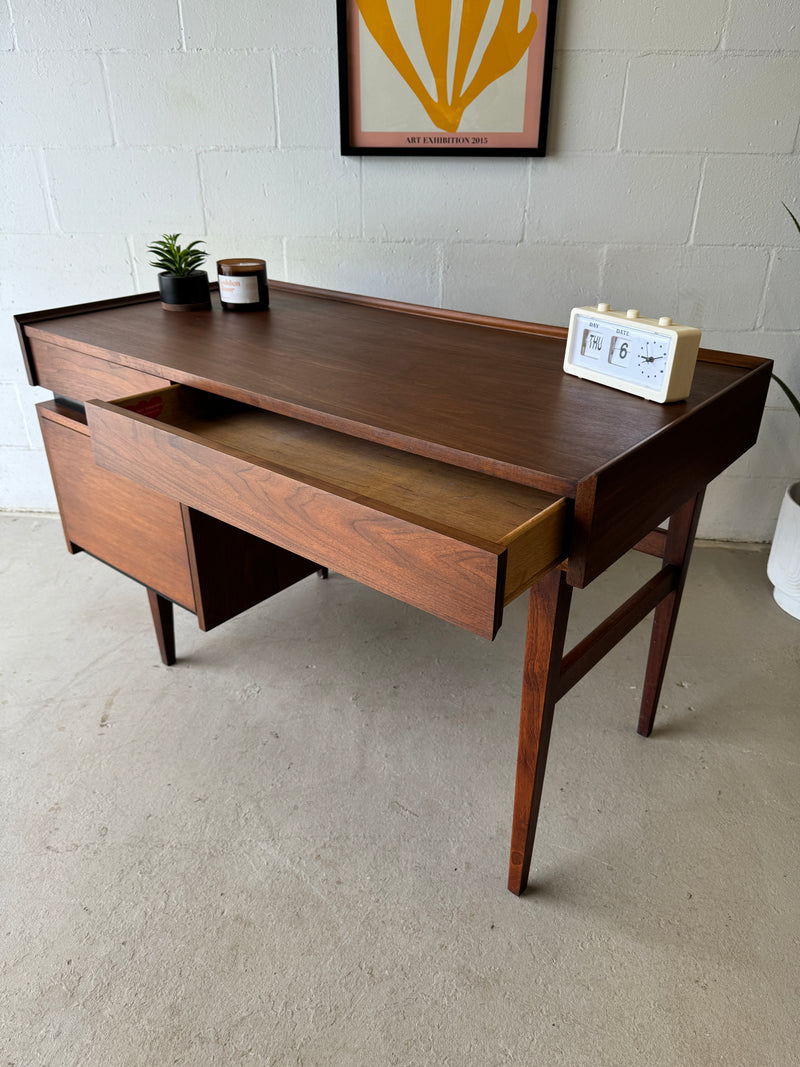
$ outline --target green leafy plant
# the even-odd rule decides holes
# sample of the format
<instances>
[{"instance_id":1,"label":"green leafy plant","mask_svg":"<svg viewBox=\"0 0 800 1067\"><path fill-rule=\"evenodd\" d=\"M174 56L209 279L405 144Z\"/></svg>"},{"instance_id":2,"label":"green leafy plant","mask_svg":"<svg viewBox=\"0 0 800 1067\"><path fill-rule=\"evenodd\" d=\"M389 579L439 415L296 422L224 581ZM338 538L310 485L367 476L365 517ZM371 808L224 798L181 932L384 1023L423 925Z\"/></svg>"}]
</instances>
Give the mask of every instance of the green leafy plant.
<instances>
[{"instance_id":1,"label":"green leafy plant","mask_svg":"<svg viewBox=\"0 0 800 1067\"><path fill-rule=\"evenodd\" d=\"M154 241L148 248L148 252L155 258L150 261L150 265L165 273L178 277L185 277L200 267L208 253L200 249L201 241L193 241L184 248L176 243L181 235L177 234L163 234L160 240Z\"/></svg>"},{"instance_id":2,"label":"green leafy plant","mask_svg":"<svg viewBox=\"0 0 800 1067\"><path fill-rule=\"evenodd\" d=\"M785 382L773 372L772 377L781 388L800 417L800 400ZM783 205L789 214L793 221L795 226L800 234L800 223L797 218L785 203Z\"/></svg>"}]
</instances>

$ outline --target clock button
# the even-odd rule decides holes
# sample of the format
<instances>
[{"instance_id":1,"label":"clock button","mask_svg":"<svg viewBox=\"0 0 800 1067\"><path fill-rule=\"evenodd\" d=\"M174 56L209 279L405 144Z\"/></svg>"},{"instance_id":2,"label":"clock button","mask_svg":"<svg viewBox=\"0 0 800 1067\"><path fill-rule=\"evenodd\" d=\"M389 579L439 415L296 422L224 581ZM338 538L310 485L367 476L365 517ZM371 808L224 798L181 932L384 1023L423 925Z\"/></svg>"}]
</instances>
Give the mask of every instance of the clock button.
<instances>
[{"instance_id":1,"label":"clock button","mask_svg":"<svg viewBox=\"0 0 800 1067\"><path fill-rule=\"evenodd\" d=\"M610 304L606 302L602 302L597 304L597 311L601 313L608 313L610 310Z\"/></svg>"},{"instance_id":2,"label":"clock button","mask_svg":"<svg viewBox=\"0 0 800 1067\"><path fill-rule=\"evenodd\" d=\"M637 319L639 316L639 311L635 309L628 309L625 316L629 319Z\"/></svg>"},{"instance_id":3,"label":"clock button","mask_svg":"<svg viewBox=\"0 0 800 1067\"><path fill-rule=\"evenodd\" d=\"M658 321L659 326L666 327L671 326L673 321L671 317L667 316L661 316Z\"/></svg>"}]
</instances>

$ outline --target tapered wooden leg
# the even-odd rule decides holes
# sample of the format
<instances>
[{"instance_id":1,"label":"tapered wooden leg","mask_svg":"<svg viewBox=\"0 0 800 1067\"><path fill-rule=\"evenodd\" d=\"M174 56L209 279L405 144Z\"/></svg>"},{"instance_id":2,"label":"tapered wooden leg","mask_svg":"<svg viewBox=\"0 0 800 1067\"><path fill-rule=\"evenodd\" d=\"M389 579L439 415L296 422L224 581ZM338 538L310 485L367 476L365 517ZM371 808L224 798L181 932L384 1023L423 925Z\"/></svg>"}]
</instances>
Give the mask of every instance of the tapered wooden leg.
<instances>
[{"instance_id":1,"label":"tapered wooden leg","mask_svg":"<svg viewBox=\"0 0 800 1067\"><path fill-rule=\"evenodd\" d=\"M147 594L162 662L166 665L173 665L176 659L175 651L173 603L148 587Z\"/></svg>"},{"instance_id":2,"label":"tapered wooden leg","mask_svg":"<svg viewBox=\"0 0 800 1067\"><path fill-rule=\"evenodd\" d=\"M687 502L670 517L663 562L678 567L678 578L675 588L657 607L655 612L638 725L638 733L646 737L651 734L663 683L670 649L700 514L704 494L701 492Z\"/></svg>"},{"instance_id":3,"label":"tapered wooden leg","mask_svg":"<svg viewBox=\"0 0 800 1067\"><path fill-rule=\"evenodd\" d=\"M542 791L554 709L558 695L562 657L571 597L571 589L562 570L554 569L533 586L530 593L521 707L516 779L508 883L509 890L518 895L526 889Z\"/></svg>"}]
</instances>

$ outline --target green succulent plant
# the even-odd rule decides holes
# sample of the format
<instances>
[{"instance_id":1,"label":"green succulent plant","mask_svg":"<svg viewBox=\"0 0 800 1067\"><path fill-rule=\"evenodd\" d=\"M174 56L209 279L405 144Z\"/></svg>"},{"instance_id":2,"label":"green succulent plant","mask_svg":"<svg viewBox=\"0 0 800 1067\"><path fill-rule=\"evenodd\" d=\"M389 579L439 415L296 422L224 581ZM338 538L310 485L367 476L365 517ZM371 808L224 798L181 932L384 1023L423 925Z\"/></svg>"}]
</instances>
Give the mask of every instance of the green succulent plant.
<instances>
[{"instance_id":1,"label":"green succulent plant","mask_svg":"<svg viewBox=\"0 0 800 1067\"><path fill-rule=\"evenodd\" d=\"M177 234L163 234L160 240L154 241L148 248L148 252L155 258L150 261L150 265L161 271L177 277L185 277L200 267L208 253L200 248L202 241L193 241L184 248L176 243L181 235Z\"/></svg>"},{"instance_id":2,"label":"green succulent plant","mask_svg":"<svg viewBox=\"0 0 800 1067\"><path fill-rule=\"evenodd\" d=\"M773 372L772 377L781 388L800 417L800 400L787 384ZM793 221L795 226L800 234L800 222L785 203L783 205L789 214Z\"/></svg>"}]
</instances>

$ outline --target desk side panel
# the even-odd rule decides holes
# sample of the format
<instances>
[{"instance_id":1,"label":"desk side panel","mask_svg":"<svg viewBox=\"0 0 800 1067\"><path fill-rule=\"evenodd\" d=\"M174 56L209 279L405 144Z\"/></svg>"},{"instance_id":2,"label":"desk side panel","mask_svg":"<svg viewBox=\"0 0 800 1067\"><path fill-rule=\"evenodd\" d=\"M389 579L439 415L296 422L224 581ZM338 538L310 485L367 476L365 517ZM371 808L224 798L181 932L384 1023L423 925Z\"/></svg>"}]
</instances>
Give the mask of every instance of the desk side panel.
<instances>
[{"instance_id":1,"label":"desk side panel","mask_svg":"<svg viewBox=\"0 0 800 1067\"><path fill-rule=\"evenodd\" d=\"M196 610L180 504L135 482L95 466L89 436L76 420L75 428L70 428L66 419L58 418L57 405L47 402L37 406L41 428L68 545L80 548L191 611Z\"/></svg>"},{"instance_id":2,"label":"desk side panel","mask_svg":"<svg viewBox=\"0 0 800 1067\"><path fill-rule=\"evenodd\" d=\"M694 495L756 443L773 363L753 359L730 386L636 448L619 457L579 484L576 497L574 529L568 571L569 584L583 588Z\"/></svg>"}]
</instances>

